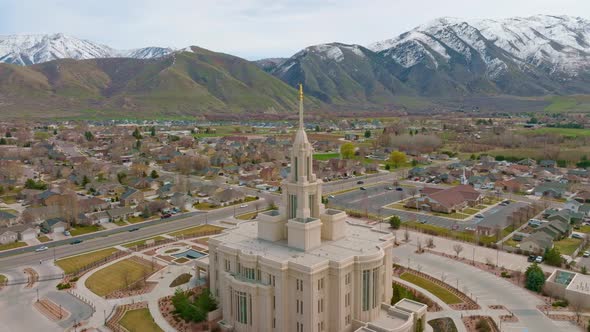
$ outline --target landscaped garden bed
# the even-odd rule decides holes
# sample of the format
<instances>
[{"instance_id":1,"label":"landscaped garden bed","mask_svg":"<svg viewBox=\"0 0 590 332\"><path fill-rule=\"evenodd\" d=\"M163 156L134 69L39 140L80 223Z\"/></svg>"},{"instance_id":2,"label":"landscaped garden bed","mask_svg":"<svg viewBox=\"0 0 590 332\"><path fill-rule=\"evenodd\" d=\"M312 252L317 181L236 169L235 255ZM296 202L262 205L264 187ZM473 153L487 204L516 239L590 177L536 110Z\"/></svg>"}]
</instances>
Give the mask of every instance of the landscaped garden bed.
<instances>
[{"instance_id":1,"label":"landscaped garden bed","mask_svg":"<svg viewBox=\"0 0 590 332\"><path fill-rule=\"evenodd\" d=\"M441 317L443 318L439 318L428 321L428 325L432 326L434 332L456 332L458 331L456 326L454 322L451 318L447 317Z\"/></svg>"},{"instance_id":2,"label":"landscaped garden bed","mask_svg":"<svg viewBox=\"0 0 590 332\"><path fill-rule=\"evenodd\" d=\"M186 292L178 289L174 295L164 297L159 299L159 308L163 316L174 329L181 332L204 331L209 331L214 330L217 326L216 322L210 322L206 320L209 312L217 309L217 304L210 294L208 289L203 286L199 286Z\"/></svg>"},{"instance_id":3,"label":"landscaped garden bed","mask_svg":"<svg viewBox=\"0 0 590 332\"><path fill-rule=\"evenodd\" d=\"M462 318L462 320L468 332L500 332L499 328L491 317L487 316L467 316Z\"/></svg>"},{"instance_id":4,"label":"landscaped garden bed","mask_svg":"<svg viewBox=\"0 0 590 332\"><path fill-rule=\"evenodd\" d=\"M479 305L465 294L440 280L426 274L399 266L394 267L394 275L396 275L402 279L426 290L436 296L455 310L475 310L480 309Z\"/></svg>"}]
</instances>

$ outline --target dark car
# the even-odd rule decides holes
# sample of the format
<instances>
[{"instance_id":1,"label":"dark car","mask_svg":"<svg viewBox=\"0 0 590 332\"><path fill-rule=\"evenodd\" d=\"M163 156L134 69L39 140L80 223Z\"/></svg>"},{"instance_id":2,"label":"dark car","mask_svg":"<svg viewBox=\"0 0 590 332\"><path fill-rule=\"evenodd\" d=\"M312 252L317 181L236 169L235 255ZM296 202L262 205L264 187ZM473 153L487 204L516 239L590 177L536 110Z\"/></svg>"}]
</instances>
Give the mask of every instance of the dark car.
<instances>
[{"instance_id":1,"label":"dark car","mask_svg":"<svg viewBox=\"0 0 590 332\"><path fill-rule=\"evenodd\" d=\"M402 187L398 187L397 186L396 191L403 191L403 188Z\"/></svg>"},{"instance_id":2,"label":"dark car","mask_svg":"<svg viewBox=\"0 0 590 332\"><path fill-rule=\"evenodd\" d=\"M534 262L536 260L536 256L534 255L529 255L527 259L528 262Z\"/></svg>"},{"instance_id":3,"label":"dark car","mask_svg":"<svg viewBox=\"0 0 590 332\"><path fill-rule=\"evenodd\" d=\"M78 244L83 242L83 240L77 239L72 241L69 243L72 245Z\"/></svg>"},{"instance_id":4,"label":"dark car","mask_svg":"<svg viewBox=\"0 0 590 332\"><path fill-rule=\"evenodd\" d=\"M129 229L129 232L133 232L139 230L139 228L135 227L137 228L133 228Z\"/></svg>"},{"instance_id":5,"label":"dark car","mask_svg":"<svg viewBox=\"0 0 590 332\"><path fill-rule=\"evenodd\" d=\"M167 214L163 214L161 217L161 219L163 219L170 218L172 215L168 213Z\"/></svg>"},{"instance_id":6,"label":"dark car","mask_svg":"<svg viewBox=\"0 0 590 332\"><path fill-rule=\"evenodd\" d=\"M366 188L362 187L360 187L360 190L366 190Z\"/></svg>"},{"instance_id":7,"label":"dark car","mask_svg":"<svg viewBox=\"0 0 590 332\"><path fill-rule=\"evenodd\" d=\"M356 184L364 184L364 181L360 180L356 182L358 183Z\"/></svg>"}]
</instances>

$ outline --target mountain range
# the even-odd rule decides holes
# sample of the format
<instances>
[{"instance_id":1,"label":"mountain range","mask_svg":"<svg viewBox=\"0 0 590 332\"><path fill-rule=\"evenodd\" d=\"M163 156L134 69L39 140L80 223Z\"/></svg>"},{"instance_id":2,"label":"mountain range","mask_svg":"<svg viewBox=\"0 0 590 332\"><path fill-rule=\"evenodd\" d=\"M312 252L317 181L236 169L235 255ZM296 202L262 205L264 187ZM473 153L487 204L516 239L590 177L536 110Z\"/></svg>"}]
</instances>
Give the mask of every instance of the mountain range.
<instances>
[{"instance_id":1,"label":"mountain range","mask_svg":"<svg viewBox=\"0 0 590 332\"><path fill-rule=\"evenodd\" d=\"M406 108L429 108L443 100L513 96L519 99L552 95L590 94L590 21L578 17L538 15L532 17L495 20L479 19L439 18L390 39L363 46L333 43L310 46L287 58L270 58L251 62L229 55L194 47L177 50L155 47L123 51L61 34L0 37L0 61L14 65L0 65L0 109L23 107L23 102L42 108L59 107L64 110L83 107L102 109L108 108L149 109L182 114L228 111L280 112L292 108L295 94L293 87L303 82L312 105L318 108L349 109L395 109L408 98L427 102L404 104Z\"/></svg>"}]
</instances>

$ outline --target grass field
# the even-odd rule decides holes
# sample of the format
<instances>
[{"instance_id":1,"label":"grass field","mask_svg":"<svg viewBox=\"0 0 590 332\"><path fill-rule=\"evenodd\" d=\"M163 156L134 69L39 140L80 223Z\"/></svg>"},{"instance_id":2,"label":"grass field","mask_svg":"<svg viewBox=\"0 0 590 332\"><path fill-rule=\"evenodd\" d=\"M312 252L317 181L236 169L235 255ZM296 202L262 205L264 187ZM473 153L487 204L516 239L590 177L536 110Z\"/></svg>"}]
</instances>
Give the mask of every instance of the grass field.
<instances>
[{"instance_id":1,"label":"grass field","mask_svg":"<svg viewBox=\"0 0 590 332\"><path fill-rule=\"evenodd\" d=\"M146 241L152 239L156 241L164 239L165 238L161 236L157 236L155 237L154 237L133 242L124 244L122 246L127 248L131 248L136 246L145 244Z\"/></svg>"},{"instance_id":2,"label":"grass field","mask_svg":"<svg viewBox=\"0 0 590 332\"><path fill-rule=\"evenodd\" d=\"M0 245L0 251L12 249L26 246L27 244L24 242L22 242L18 241L20 242L15 242L2 245Z\"/></svg>"},{"instance_id":3,"label":"grass field","mask_svg":"<svg viewBox=\"0 0 590 332\"><path fill-rule=\"evenodd\" d=\"M590 129L586 129L564 128L560 128L542 127L542 128L526 130L520 130L519 133L531 135L535 134L539 135L546 134L556 134L561 135L565 137L571 138L582 137L586 137L590 136Z\"/></svg>"},{"instance_id":4,"label":"grass field","mask_svg":"<svg viewBox=\"0 0 590 332\"><path fill-rule=\"evenodd\" d=\"M105 249L80 255L74 256L69 257L57 260L56 263L66 274L72 273L85 266L101 260L111 255L118 250L114 248Z\"/></svg>"},{"instance_id":5,"label":"grass field","mask_svg":"<svg viewBox=\"0 0 590 332\"><path fill-rule=\"evenodd\" d=\"M584 225L580 227L577 231L585 233L590 233L590 225Z\"/></svg>"},{"instance_id":6,"label":"grass field","mask_svg":"<svg viewBox=\"0 0 590 332\"><path fill-rule=\"evenodd\" d=\"M44 235L40 236L36 239L43 243L47 242L52 241L50 238Z\"/></svg>"},{"instance_id":7,"label":"grass field","mask_svg":"<svg viewBox=\"0 0 590 332\"><path fill-rule=\"evenodd\" d=\"M158 332L163 331L155 322L153 318L150 313L148 308L144 308L142 309L130 310L126 312L119 322L120 326L121 325L130 332Z\"/></svg>"},{"instance_id":8,"label":"grass field","mask_svg":"<svg viewBox=\"0 0 590 332\"><path fill-rule=\"evenodd\" d=\"M314 154L313 157L314 160L318 160L322 161L329 160L334 158L338 158L340 157L340 153L317 153L319 154Z\"/></svg>"},{"instance_id":9,"label":"grass field","mask_svg":"<svg viewBox=\"0 0 590 332\"><path fill-rule=\"evenodd\" d=\"M151 274L152 270L150 265L140 263L131 259L125 259L114 264L110 265L95 272L86 280L85 284L91 291L100 296L105 296L113 292L124 289L136 282L140 280L145 276Z\"/></svg>"},{"instance_id":10,"label":"grass field","mask_svg":"<svg viewBox=\"0 0 590 332\"><path fill-rule=\"evenodd\" d=\"M400 278L413 284L425 289L431 293L439 298L447 304L456 304L464 302L458 297L443 287L439 286L428 280L410 273L403 273Z\"/></svg>"},{"instance_id":11,"label":"grass field","mask_svg":"<svg viewBox=\"0 0 590 332\"><path fill-rule=\"evenodd\" d=\"M72 236L76 236L95 232L102 230L104 230L104 228L98 225L92 225L86 226L78 225L74 228L70 229L70 233Z\"/></svg>"},{"instance_id":12,"label":"grass field","mask_svg":"<svg viewBox=\"0 0 590 332\"><path fill-rule=\"evenodd\" d=\"M0 284L4 283L4 281L5 283L7 279L6 276L0 274Z\"/></svg>"},{"instance_id":13,"label":"grass field","mask_svg":"<svg viewBox=\"0 0 590 332\"><path fill-rule=\"evenodd\" d=\"M548 112L560 113L563 112L586 112L590 111L590 96L586 95L575 95L571 96L559 96L549 97L548 100L552 104L547 105L544 110Z\"/></svg>"},{"instance_id":14,"label":"grass field","mask_svg":"<svg viewBox=\"0 0 590 332\"><path fill-rule=\"evenodd\" d=\"M582 241L581 239L567 238L562 240L554 242L554 247L558 249L559 249L560 253L566 255L571 255L580 245Z\"/></svg>"},{"instance_id":15,"label":"grass field","mask_svg":"<svg viewBox=\"0 0 590 332\"><path fill-rule=\"evenodd\" d=\"M117 221L112 222L119 226L125 226L129 224L125 221L121 220L117 220Z\"/></svg>"},{"instance_id":16,"label":"grass field","mask_svg":"<svg viewBox=\"0 0 590 332\"><path fill-rule=\"evenodd\" d=\"M446 214L447 213L431 212L425 212L423 213L428 214L447 218L461 220L465 219L471 216L470 215L470 214L461 213L457 212ZM394 203L387 206L385 207L389 208L407 211L410 212L422 212L424 211L419 211L413 208L409 208L404 206L403 203ZM476 209L474 214L478 212Z\"/></svg>"},{"instance_id":17,"label":"grass field","mask_svg":"<svg viewBox=\"0 0 590 332\"><path fill-rule=\"evenodd\" d=\"M181 236L179 235L188 236L197 236L201 234L206 235L207 233L219 230L223 230L224 228L218 226L210 225L201 225L199 226L198 226L182 230L171 233L169 233L169 235L174 236Z\"/></svg>"}]
</instances>

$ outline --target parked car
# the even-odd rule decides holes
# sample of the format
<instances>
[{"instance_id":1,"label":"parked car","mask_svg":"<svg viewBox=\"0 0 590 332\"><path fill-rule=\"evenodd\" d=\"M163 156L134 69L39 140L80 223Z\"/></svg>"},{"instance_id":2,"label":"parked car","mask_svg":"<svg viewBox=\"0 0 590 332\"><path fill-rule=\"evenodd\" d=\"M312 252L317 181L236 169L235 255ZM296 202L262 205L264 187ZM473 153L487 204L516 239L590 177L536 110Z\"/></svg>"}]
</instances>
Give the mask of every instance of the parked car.
<instances>
[{"instance_id":1,"label":"parked car","mask_svg":"<svg viewBox=\"0 0 590 332\"><path fill-rule=\"evenodd\" d=\"M573 238L578 239L582 239L585 237L582 235L577 233L573 233L571 236Z\"/></svg>"},{"instance_id":2,"label":"parked car","mask_svg":"<svg viewBox=\"0 0 590 332\"><path fill-rule=\"evenodd\" d=\"M65 231L62 233L66 236L71 236L71 233L70 232L66 230L67 231Z\"/></svg>"},{"instance_id":3,"label":"parked car","mask_svg":"<svg viewBox=\"0 0 590 332\"><path fill-rule=\"evenodd\" d=\"M72 245L78 244L83 242L83 240L77 239L72 241L69 243Z\"/></svg>"},{"instance_id":4,"label":"parked car","mask_svg":"<svg viewBox=\"0 0 590 332\"><path fill-rule=\"evenodd\" d=\"M478 218L484 218L484 215L480 214L476 214L475 217Z\"/></svg>"},{"instance_id":5,"label":"parked car","mask_svg":"<svg viewBox=\"0 0 590 332\"><path fill-rule=\"evenodd\" d=\"M139 230L139 228L137 227L135 228L133 228L129 229L129 232L133 232Z\"/></svg>"},{"instance_id":6,"label":"parked car","mask_svg":"<svg viewBox=\"0 0 590 332\"><path fill-rule=\"evenodd\" d=\"M527 261L530 262L534 262L536 260L536 256L534 255L529 255Z\"/></svg>"},{"instance_id":7,"label":"parked car","mask_svg":"<svg viewBox=\"0 0 590 332\"><path fill-rule=\"evenodd\" d=\"M356 184L364 184L364 181L360 180L356 182L358 183Z\"/></svg>"},{"instance_id":8,"label":"parked car","mask_svg":"<svg viewBox=\"0 0 590 332\"><path fill-rule=\"evenodd\" d=\"M403 191L403 188L402 187L398 187L397 186L396 191Z\"/></svg>"},{"instance_id":9,"label":"parked car","mask_svg":"<svg viewBox=\"0 0 590 332\"><path fill-rule=\"evenodd\" d=\"M366 190L366 188L362 187L360 187L360 190Z\"/></svg>"},{"instance_id":10,"label":"parked car","mask_svg":"<svg viewBox=\"0 0 590 332\"><path fill-rule=\"evenodd\" d=\"M330 195L327 197L331 198L335 198L335 196L334 195Z\"/></svg>"},{"instance_id":11,"label":"parked car","mask_svg":"<svg viewBox=\"0 0 590 332\"><path fill-rule=\"evenodd\" d=\"M391 190L395 189L391 186L386 187L387 190Z\"/></svg>"},{"instance_id":12,"label":"parked car","mask_svg":"<svg viewBox=\"0 0 590 332\"><path fill-rule=\"evenodd\" d=\"M166 213L168 214L164 214L161 216L161 220L162 219L170 218L171 216L171 214Z\"/></svg>"},{"instance_id":13,"label":"parked car","mask_svg":"<svg viewBox=\"0 0 590 332\"><path fill-rule=\"evenodd\" d=\"M459 225L457 224L453 224L452 227L453 230L457 230L459 227Z\"/></svg>"},{"instance_id":14,"label":"parked car","mask_svg":"<svg viewBox=\"0 0 590 332\"><path fill-rule=\"evenodd\" d=\"M543 257L541 256L537 256L535 260L536 263L541 263L543 261Z\"/></svg>"},{"instance_id":15,"label":"parked car","mask_svg":"<svg viewBox=\"0 0 590 332\"><path fill-rule=\"evenodd\" d=\"M583 256L584 257L590 257L590 251L584 251Z\"/></svg>"},{"instance_id":16,"label":"parked car","mask_svg":"<svg viewBox=\"0 0 590 332\"><path fill-rule=\"evenodd\" d=\"M242 204L241 203L240 208L244 208L248 206L247 204Z\"/></svg>"},{"instance_id":17,"label":"parked car","mask_svg":"<svg viewBox=\"0 0 590 332\"><path fill-rule=\"evenodd\" d=\"M42 246L34 250L37 252L40 252L45 251L49 249L47 246Z\"/></svg>"}]
</instances>

